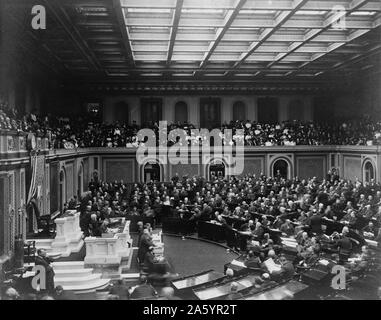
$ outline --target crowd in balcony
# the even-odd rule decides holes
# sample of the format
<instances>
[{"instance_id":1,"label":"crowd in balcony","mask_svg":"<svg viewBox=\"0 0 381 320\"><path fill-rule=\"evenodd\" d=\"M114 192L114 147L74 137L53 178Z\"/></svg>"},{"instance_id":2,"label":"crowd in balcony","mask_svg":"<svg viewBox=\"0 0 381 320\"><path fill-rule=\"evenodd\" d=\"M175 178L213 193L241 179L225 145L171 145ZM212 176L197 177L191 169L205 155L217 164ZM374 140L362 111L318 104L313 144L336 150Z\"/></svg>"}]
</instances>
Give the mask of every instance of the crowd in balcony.
<instances>
[{"instance_id":1,"label":"crowd in balcony","mask_svg":"<svg viewBox=\"0 0 381 320\"><path fill-rule=\"evenodd\" d=\"M223 145L269 146L322 145L359 145L368 146L381 144L381 122L365 117L356 119L350 119L343 121L333 121L329 123L321 123L294 121L287 121L275 124L267 124L248 121L232 121L228 123L224 123L216 129L221 129L219 136ZM34 112L20 116L16 109L10 108L4 103L0 105L0 130L7 130L23 132L32 132L39 136L44 136L49 139L51 148L60 149L68 149L92 147L136 147L147 142L136 135L141 128L153 129L158 139L160 129L159 124L154 122L148 123L140 126L134 121L130 124L118 122L107 124L89 114L67 117L54 116L50 115L41 116ZM185 134L183 139L177 138L168 141L169 146L177 143L181 145L202 145L208 137L199 132L191 130L196 128L192 123L172 123L166 128L168 133L174 129L183 129ZM232 136L227 136L225 129L232 129Z\"/></svg>"}]
</instances>

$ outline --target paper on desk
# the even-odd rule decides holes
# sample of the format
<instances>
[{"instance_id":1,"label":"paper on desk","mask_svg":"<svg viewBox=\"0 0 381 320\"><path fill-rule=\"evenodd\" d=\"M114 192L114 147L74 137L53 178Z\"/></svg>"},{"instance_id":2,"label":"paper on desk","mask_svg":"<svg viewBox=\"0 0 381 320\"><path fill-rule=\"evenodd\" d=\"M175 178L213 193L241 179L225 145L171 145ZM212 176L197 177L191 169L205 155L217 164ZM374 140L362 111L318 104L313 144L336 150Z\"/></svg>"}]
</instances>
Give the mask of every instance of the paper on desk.
<instances>
[{"instance_id":1,"label":"paper on desk","mask_svg":"<svg viewBox=\"0 0 381 320\"><path fill-rule=\"evenodd\" d=\"M281 266L276 264L275 263L272 258L268 258L270 259L267 259L264 263L270 273L270 274L274 272L280 271L281 270Z\"/></svg>"},{"instance_id":2,"label":"paper on desk","mask_svg":"<svg viewBox=\"0 0 381 320\"><path fill-rule=\"evenodd\" d=\"M367 239L365 239L366 243L370 246L377 247L378 245L379 244L375 241Z\"/></svg>"},{"instance_id":3,"label":"paper on desk","mask_svg":"<svg viewBox=\"0 0 381 320\"><path fill-rule=\"evenodd\" d=\"M361 261L361 258L357 257L352 257L354 258L348 258L348 261L352 263L356 262L357 261Z\"/></svg>"},{"instance_id":4,"label":"paper on desk","mask_svg":"<svg viewBox=\"0 0 381 320\"><path fill-rule=\"evenodd\" d=\"M281 237L279 238L283 241L281 242L297 242L295 238L287 237Z\"/></svg>"},{"instance_id":5,"label":"paper on desk","mask_svg":"<svg viewBox=\"0 0 381 320\"><path fill-rule=\"evenodd\" d=\"M232 265L240 267L246 267L244 263L240 261L236 260L234 260L231 262L231 266Z\"/></svg>"},{"instance_id":6,"label":"paper on desk","mask_svg":"<svg viewBox=\"0 0 381 320\"><path fill-rule=\"evenodd\" d=\"M324 259L320 259L322 260L319 260L319 263L324 266L328 266L329 265L329 261Z\"/></svg>"}]
</instances>

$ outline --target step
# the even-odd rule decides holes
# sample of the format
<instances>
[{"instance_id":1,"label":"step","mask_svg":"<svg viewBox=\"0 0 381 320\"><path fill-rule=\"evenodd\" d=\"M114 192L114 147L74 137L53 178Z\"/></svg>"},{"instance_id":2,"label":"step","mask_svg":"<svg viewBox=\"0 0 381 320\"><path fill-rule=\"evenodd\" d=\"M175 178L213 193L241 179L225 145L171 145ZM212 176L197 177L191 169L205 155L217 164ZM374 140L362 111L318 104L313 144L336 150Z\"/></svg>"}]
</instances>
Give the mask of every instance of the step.
<instances>
[{"instance_id":1,"label":"step","mask_svg":"<svg viewBox=\"0 0 381 320\"><path fill-rule=\"evenodd\" d=\"M88 283L84 284L66 285L62 285L64 289L64 290L68 290L73 291L77 294L85 293L94 292L98 290L102 290L108 287L110 283L110 279L97 279L99 280L92 281Z\"/></svg>"},{"instance_id":2,"label":"step","mask_svg":"<svg viewBox=\"0 0 381 320\"><path fill-rule=\"evenodd\" d=\"M53 262L52 265L55 271L60 270L67 270L76 269L76 270L80 269L84 269L84 262L82 261L67 261L63 262ZM26 263L25 262L24 267L32 267L35 265L34 262L32 263Z\"/></svg>"},{"instance_id":3,"label":"step","mask_svg":"<svg viewBox=\"0 0 381 320\"><path fill-rule=\"evenodd\" d=\"M55 276L60 278L75 277L80 277L87 276L93 274L93 269L91 268L86 268L84 269L61 269L55 270Z\"/></svg>"},{"instance_id":4,"label":"step","mask_svg":"<svg viewBox=\"0 0 381 320\"><path fill-rule=\"evenodd\" d=\"M96 295L96 300L108 300L109 294L108 292L97 292Z\"/></svg>"},{"instance_id":5,"label":"step","mask_svg":"<svg viewBox=\"0 0 381 320\"><path fill-rule=\"evenodd\" d=\"M36 239L35 242L35 247L38 249L44 248L42 249L47 249L51 248L52 244L54 240L55 239Z\"/></svg>"},{"instance_id":6,"label":"step","mask_svg":"<svg viewBox=\"0 0 381 320\"><path fill-rule=\"evenodd\" d=\"M69 286L76 285L85 285L101 279L102 275L102 274L97 273L99 274L92 274L80 277L67 276L63 277L55 276L55 285Z\"/></svg>"},{"instance_id":7,"label":"step","mask_svg":"<svg viewBox=\"0 0 381 320\"><path fill-rule=\"evenodd\" d=\"M79 269L84 269L85 267L84 261L66 261L64 262L54 262L53 265L54 270L62 270Z\"/></svg>"},{"instance_id":8,"label":"step","mask_svg":"<svg viewBox=\"0 0 381 320\"><path fill-rule=\"evenodd\" d=\"M122 274L120 275L121 279L132 280L139 279L140 275L140 273L124 273L126 274Z\"/></svg>"}]
</instances>

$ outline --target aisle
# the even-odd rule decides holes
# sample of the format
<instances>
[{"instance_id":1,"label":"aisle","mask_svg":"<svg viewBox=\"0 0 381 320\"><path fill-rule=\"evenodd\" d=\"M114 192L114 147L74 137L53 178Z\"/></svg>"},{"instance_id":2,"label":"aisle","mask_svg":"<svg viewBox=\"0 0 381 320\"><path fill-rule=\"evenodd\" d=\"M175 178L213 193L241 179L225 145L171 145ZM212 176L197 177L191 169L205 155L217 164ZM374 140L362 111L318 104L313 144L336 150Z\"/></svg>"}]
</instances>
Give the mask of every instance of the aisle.
<instances>
[{"instance_id":1,"label":"aisle","mask_svg":"<svg viewBox=\"0 0 381 320\"><path fill-rule=\"evenodd\" d=\"M224 247L211 243L195 239L186 239L184 240L180 237L165 235L163 235L163 239L165 246L165 257L173 267L175 272L179 274L180 277L191 275L212 269L222 272L224 271L224 264L230 262L238 256L237 254L230 252L228 253Z\"/></svg>"}]
</instances>

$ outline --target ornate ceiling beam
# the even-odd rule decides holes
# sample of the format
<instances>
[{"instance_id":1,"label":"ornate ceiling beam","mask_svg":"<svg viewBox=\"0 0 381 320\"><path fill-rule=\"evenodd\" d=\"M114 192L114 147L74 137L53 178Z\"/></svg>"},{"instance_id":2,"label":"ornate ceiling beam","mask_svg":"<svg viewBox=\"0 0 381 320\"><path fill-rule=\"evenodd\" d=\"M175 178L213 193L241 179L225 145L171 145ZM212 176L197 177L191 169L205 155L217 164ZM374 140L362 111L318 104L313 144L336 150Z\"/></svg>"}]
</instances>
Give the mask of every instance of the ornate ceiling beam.
<instances>
[{"instance_id":1,"label":"ornate ceiling beam","mask_svg":"<svg viewBox=\"0 0 381 320\"><path fill-rule=\"evenodd\" d=\"M166 64L169 65L171 61L176 38L182 9L184 1L185 0L177 0L176 3L176 8L173 14L173 19L172 26L170 34L170 38L168 47L167 54Z\"/></svg>"}]
</instances>

